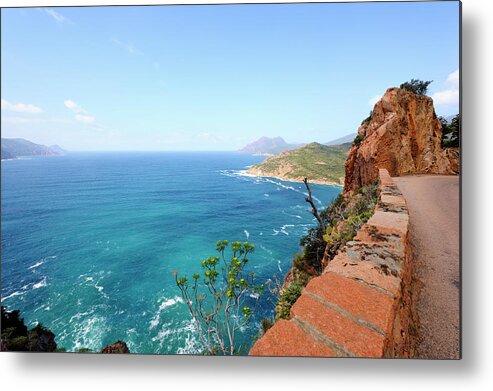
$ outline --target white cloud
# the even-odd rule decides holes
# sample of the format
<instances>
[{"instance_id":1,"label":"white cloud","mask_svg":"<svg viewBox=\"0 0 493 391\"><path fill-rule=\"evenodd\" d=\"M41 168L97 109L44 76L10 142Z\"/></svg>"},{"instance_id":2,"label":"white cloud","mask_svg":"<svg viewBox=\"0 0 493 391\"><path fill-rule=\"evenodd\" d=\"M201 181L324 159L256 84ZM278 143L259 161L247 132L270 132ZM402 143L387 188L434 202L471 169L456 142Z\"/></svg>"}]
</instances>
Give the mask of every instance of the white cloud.
<instances>
[{"instance_id":1,"label":"white cloud","mask_svg":"<svg viewBox=\"0 0 493 391\"><path fill-rule=\"evenodd\" d=\"M383 97L380 95L376 95L374 96L369 100L368 104L372 107Z\"/></svg>"},{"instance_id":2,"label":"white cloud","mask_svg":"<svg viewBox=\"0 0 493 391\"><path fill-rule=\"evenodd\" d=\"M88 124L93 125L98 127L100 126L96 124L96 118L93 116L88 114L88 112L78 104L74 101L69 99L64 101L64 104L67 108L75 113L75 120L84 124Z\"/></svg>"},{"instance_id":3,"label":"white cloud","mask_svg":"<svg viewBox=\"0 0 493 391\"><path fill-rule=\"evenodd\" d=\"M45 9L45 12L54 19L57 23L61 24L66 23L72 23L70 20L63 15L51 9Z\"/></svg>"},{"instance_id":4,"label":"white cloud","mask_svg":"<svg viewBox=\"0 0 493 391\"><path fill-rule=\"evenodd\" d=\"M450 90L445 90L440 92L434 93L432 96L434 103L438 105L458 105L459 103L459 90L457 89L448 89Z\"/></svg>"},{"instance_id":5,"label":"white cloud","mask_svg":"<svg viewBox=\"0 0 493 391\"><path fill-rule=\"evenodd\" d=\"M459 88L459 81L460 77L459 70L458 68L457 70L448 75L447 81L457 88Z\"/></svg>"},{"instance_id":6,"label":"white cloud","mask_svg":"<svg viewBox=\"0 0 493 391\"><path fill-rule=\"evenodd\" d=\"M86 111L80 106L75 102L71 100L65 100L64 103L65 107L66 107L76 113L85 113Z\"/></svg>"},{"instance_id":7,"label":"white cloud","mask_svg":"<svg viewBox=\"0 0 493 391\"><path fill-rule=\"evenodd\" d=\"M433 100L436 105L458 105L460 97L459 90L459 80L460 78L459 69L455 70L455 71L448 75L447 82L448 88L442 91L438 91L431 96Z\"/></svg>"},{"instance_id":8,"label":"white cloud","mask_svg":"<svg viewBox=\"0 0 493 391\"><path fill-rule=\"evenodd\" d=\"M27 113L32 114L41 113L43 110L40 108L31 104L17 103L13 104L4 99L1 99L1 109L6 111L10 111L22 113Z\"/></svg>"},{"instance_id":9,"label":"white cloud","mask_svg":"<svg viewBox=\"0 0 493 391\"><path fill-rule=\"evenodd\" d=\"M111 39L111 42L117 46L124 49L125 50L130 54L134 55L135 54L140 54L141 52L131 43L123 42L115 38Z\"/></svg>"},{"instance_id":10,"label":"white cloud","mask_svg":"<svg viewBox=\"0 0 493 391\"><path fill-rule=\"evenodd\" d=\"M87 124L93 124L95 121L95 117L93 116L80 114L76 114L75 117L76 120L82 123Z\"/></svg>"}]
</instances>

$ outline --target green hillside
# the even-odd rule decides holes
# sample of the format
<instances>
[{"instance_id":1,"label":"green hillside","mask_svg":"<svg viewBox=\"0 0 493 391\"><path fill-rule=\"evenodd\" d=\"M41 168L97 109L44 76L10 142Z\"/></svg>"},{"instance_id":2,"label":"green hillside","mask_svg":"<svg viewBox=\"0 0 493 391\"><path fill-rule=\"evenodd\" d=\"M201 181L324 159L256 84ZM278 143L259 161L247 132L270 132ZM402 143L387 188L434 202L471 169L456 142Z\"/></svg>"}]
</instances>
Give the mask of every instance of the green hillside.
<instances>
[{"instance_id":1,"label":"green hillside","mask_svg":"<svg viewBox=\"0 0 493 391\"><path fill-rule=\"evenodd\" d=\"M343 180L345 173L345 162L347 154L351 146L350 142L346 144L328 146L317 143L311 143L299 148L281 153L281 154L268 158L261 163L250 168L248 172L253 175L277 177L287 180L302 180L307 177L309 181L323 183L341 183L341 177Z\"/></svg>"}]
</instances>

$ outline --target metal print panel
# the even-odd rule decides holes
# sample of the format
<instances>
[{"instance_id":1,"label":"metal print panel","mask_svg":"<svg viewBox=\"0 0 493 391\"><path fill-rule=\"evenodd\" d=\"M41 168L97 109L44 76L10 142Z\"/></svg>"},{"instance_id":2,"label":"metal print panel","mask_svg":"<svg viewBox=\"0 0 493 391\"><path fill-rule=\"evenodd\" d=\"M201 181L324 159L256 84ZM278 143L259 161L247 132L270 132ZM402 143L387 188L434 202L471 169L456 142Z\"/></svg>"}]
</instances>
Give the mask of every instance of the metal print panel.
<instances>
[{"instance_id":1,"label":"metal print panel","mask_svg":"<svg viewBox=\"0 0 493 391\"><path fill-rule=\"evenodd\" d=\"M394 2L11 8L1 9L1 351L154 354L450 359L460 359L460 73L460 3L456 1Z\"/></svg>"}]
</instances>

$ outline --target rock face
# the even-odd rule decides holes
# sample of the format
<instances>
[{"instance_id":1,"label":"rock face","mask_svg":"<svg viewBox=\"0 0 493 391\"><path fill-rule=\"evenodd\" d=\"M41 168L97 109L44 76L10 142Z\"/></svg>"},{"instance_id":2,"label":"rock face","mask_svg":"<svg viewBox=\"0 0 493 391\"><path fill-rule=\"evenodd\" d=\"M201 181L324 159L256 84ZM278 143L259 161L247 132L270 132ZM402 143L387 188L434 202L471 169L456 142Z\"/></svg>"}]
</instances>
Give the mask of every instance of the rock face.
<instances>
[{"instance_id":1,"label":"rock face","mask_svg":"<svg viewBox=\"0 0 493 391\"><path fill-rule=\"evenodd\" d=\"M458 154L441 148L442 128L434 110L433 101L430 97L415 94L399 88L390 88L375 106L370 117L365 120L358 129L358 136L362 140L359 145L354 145L350 151L345 166L346 173L344 191L349 192L367 184L378 178L378 169L387 169L391 176L398 176L410 174L458 174Z\"/></svg>"},{"instance_id":2,"label":"rock face","mask_svg":"<svg viewBox=\"0 0 493 391\"><path fill-rule=\"evenodd\" d=\"M109 345L102 349L101 353L110 354L125 354L130 353L129 349L125 342L121 341L118 341L114 343Z\"/></svg>"}]
</instances>

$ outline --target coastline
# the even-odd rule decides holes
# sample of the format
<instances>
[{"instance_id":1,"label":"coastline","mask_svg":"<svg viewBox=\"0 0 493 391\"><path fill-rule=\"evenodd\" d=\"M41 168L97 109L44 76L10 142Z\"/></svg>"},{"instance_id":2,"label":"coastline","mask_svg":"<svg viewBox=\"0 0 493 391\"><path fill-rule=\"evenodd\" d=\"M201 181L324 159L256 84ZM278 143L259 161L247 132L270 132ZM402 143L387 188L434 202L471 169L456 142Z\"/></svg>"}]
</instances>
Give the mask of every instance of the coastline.
<instances>
[{"instance_id":1,"label":"coastline","mask_svg":"<svg viewBox=\"0 0 493 391\"><path fill-rule=\"evenodd\" d=\"M273 175L269 174L259 173L254 171L252 172L250 168L249 169L244 171L243 175L245 175L255 177L261 177L272 178L288 182L303 183L303 179L290 178ZM310 180L309 178L309 183L323 185L329 185L334 186L343 187L343 184L331 181L317 180Z\"/></svg>"}]
</instances>

